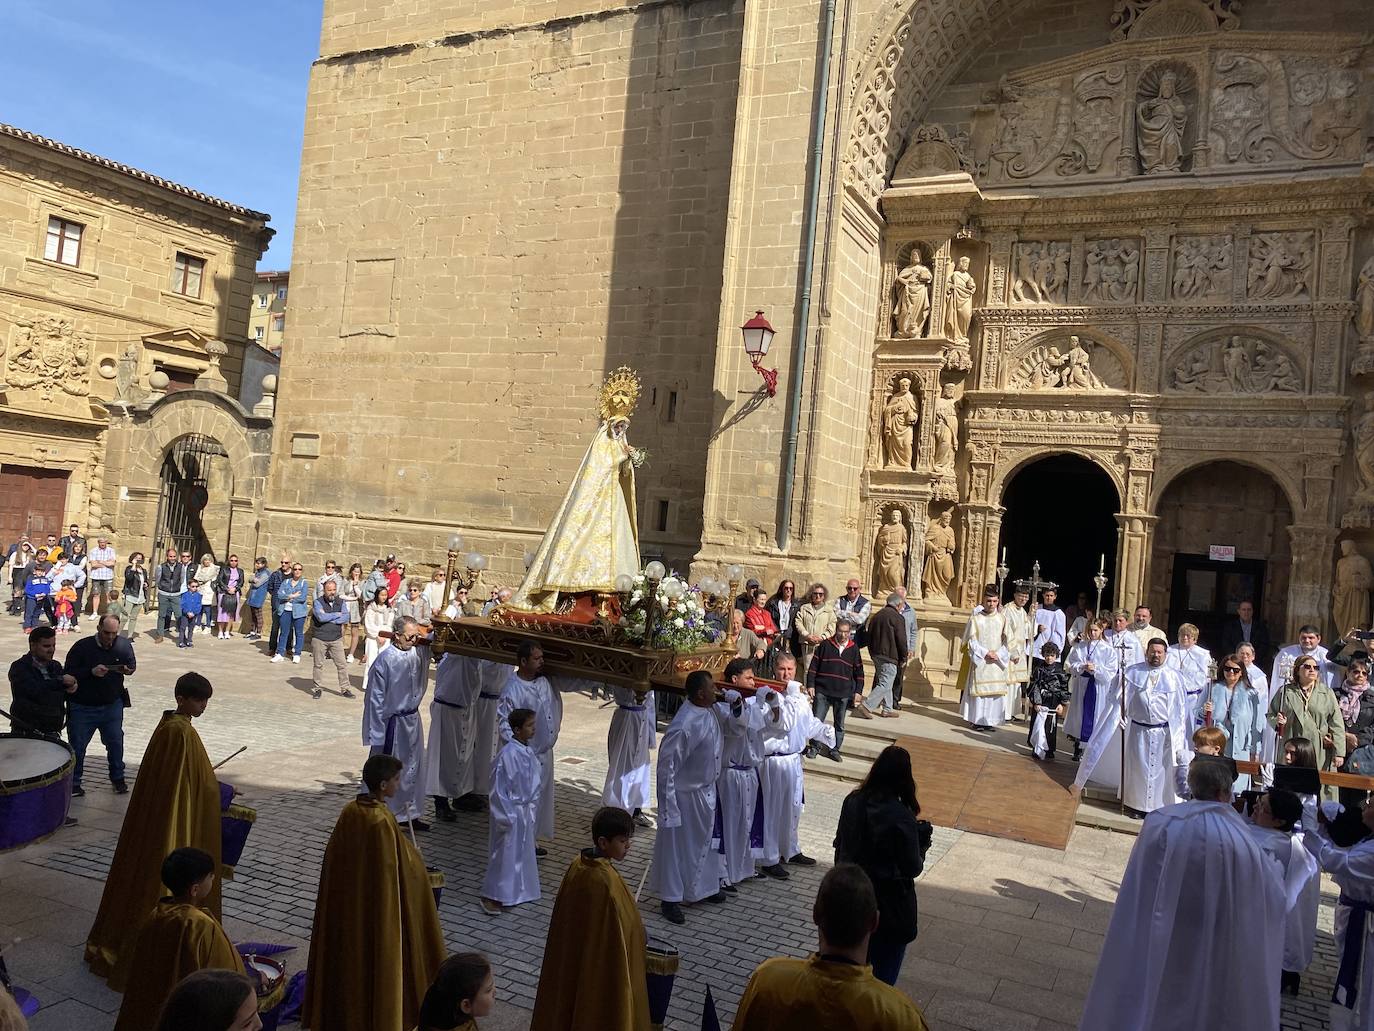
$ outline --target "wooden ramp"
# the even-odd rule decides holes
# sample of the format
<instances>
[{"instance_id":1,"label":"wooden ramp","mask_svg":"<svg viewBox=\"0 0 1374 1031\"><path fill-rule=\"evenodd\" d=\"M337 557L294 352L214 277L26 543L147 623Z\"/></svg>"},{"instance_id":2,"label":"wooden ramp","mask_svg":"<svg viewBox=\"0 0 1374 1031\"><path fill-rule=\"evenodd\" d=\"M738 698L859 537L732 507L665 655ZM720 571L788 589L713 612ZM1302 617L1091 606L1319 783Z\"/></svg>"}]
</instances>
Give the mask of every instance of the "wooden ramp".
<instances>
[{"instance_id":1,"label":"wooden ramp","mask_svg":"<svg viewBox=\"0 0 1374 1031\"><path fill-rule=\"evenodd\" d=\"M940 741L925 737L902 737L896 741L911 754L923 817L938 825L1064 850L1074 826L1077 801L1068 791L1077 765L1064 760L1048 763L991 749Z\"/></svg>"}]
</instances>

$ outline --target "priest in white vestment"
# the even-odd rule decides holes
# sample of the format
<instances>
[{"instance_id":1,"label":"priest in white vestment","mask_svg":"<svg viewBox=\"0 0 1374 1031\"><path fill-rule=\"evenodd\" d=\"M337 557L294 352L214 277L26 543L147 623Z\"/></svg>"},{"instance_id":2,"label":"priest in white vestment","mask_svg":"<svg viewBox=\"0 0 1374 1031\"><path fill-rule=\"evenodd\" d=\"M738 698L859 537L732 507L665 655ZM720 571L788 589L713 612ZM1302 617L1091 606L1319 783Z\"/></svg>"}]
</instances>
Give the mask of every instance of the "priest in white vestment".
<instances>
[{"instance_id":1,"label":"priest in white vestment","mask_svg":"<svg viewBox=\"0 0 1374 1031\"><path fill-rule=\"evenodd\" d=\"M967 671L963 681L959 714L976 730L992 730L1006 720L1006 697L1009 687L1010 653L1007 622L1001 610L999 594L995 585L989 584L985 589L982 606L970 616L963 637L966 654Z\"/></svg>"},{"instance_id":2,"label":"priest in white vestment","mask_svg":"<svg viewBox=\"0 0 1374 1031\"><path fill-rule=\"evenodd\" d=\"M480 808L490 792L492 769L503 740L498 725L499 720L498 709L502 690L515 668L505 663L482 659L480 663L480 690L473 704L474 712L472 765L474 778L473 791L474 805L460 806L460 808Z\"/></svg>"},{"instance_id":3,"label":"priest in white vestment","mask_svg":"<svg viewBox=\"0 0 1374 1031\"><path fill-rule=\"evenodd\" d=\"M754 688L754 678L750 659L735 659L725 668L724 679L735 686L725 692L724 700L716 705L723 732L723 761L718 787L720 822L720 848L724 865L722 879L727 891L755 876L755 860L762 850L759 767L765 754L762 733L766 718L780 719L780 707L761 707L745 700L739 691Z\"/></svg>"},{"instance_id":4,"label":"priest in white vestment","mask_svg":"<svg viewBox=\"0 0 1374 1031\"><path fill-rule=\"evenodd\" d=\"M1215 678L1213 671L1211 653L1197 644L1199 632L1195 624L1185 623L1178 628L1178 643L1169 647L1166 656L1166 666L1178 670L1185 682L1188 710L1193 720L1191 730L1203 726L1202 706L1209 688Z\"/></svg>"},{"instance_id":5,"label":"priest in white vestment","mask_svg":"<svg viewBox=\"0 0 1374 1031\"><path fill-rule=\"evenodd\" d=\"M1026 609L1029 598L1029 591L1022 587L1015 587L1012 602L1004 607L1003 611L1007 626L1007 644L1010 662L1008 672L1009 685L1006 694L1005 719L1011 719L1018 714L1026 686L1030 678L1032 660L1031 649L1035 627Z\"/></svg>"},{"instance_id":6,"label":"priest in white vestment","mask_svg":"<svg viewBox=\"0 0 1374 1031\"><path fill-rule=\"evenodd\" d=\"M506 725L512 736L503 746L494 765L489 814L489 861L480 891L482 908L490 915L496 915L505 907L537 900L541 896L535 828L543 784L542 763L529 744L537 732L538 716L534 713L512 727L508 716ZM523 706L512 712L530 711Z\"/></svg>"},{"instance_id":7,"label":"priest in white vestment","mask_svg":"<svg viewBox=\"0 0 1374 1031\"><path fill-rule=\"evenodd\" d=\"M1114 721L1118 718L1119 698L1117 681L1118 653L1102 638L1107 625L1107 620L1097 619L1087 624L1081 637L1070 649L1064 666L1071 676L1070 685L1071 697L1064 726L1066 733L1075 741L1074 758L1080 758L1084 744L1090 740L1094 730L1101 721ZM1119 780L1119 761L1110 767L1114 771L1109 787L1114 790Z\"/></svg>"},{"instance_id":8,"label":"priest in white vestment","mask_svg":"<svg viewBox=\"0 0 1374 1031\"><path fill-rule=\"evenodd\" d=\"M427 645L418 644L418 626L413 618L398 615L393 620L391 641L380 651L368 671L362 730L362 743L370 747L370 754L388 753L402 762L400 789L387 803L399 823L413 822L417 829L428 829L422 819L426 786L424 727L419 713L427 688L430 651Z\"/></svg>"},{"instance_id":9,"label":"priest in white vestment","mask_svg":"<svg viewBox=\"0 0 1374 1031\"><path fill-rule=\"evenodd\" d=\"M1334 664L1328 662L1326 648L1321 643L1321 635L1319 629L1309 624L1300 628L1297 643L1282 647L1276 655L1269 676L1270 692L1271 696L1293 680L1293 668L1298 658L1304 656L1313 656L1319 661L1319 678L1334 691L1337 681Z\"/></svg>"},{"instance_id":10,"label":"priest in white vestment","mask_svg":"<svg viewBox=\"0 0 1374 1031\"><path fill-rule=\"evenodd\" d=\"M1305 971L1313 960L1320 895L1320 870L1316 861L1304 845L1304 833L1301 826L1303 805L1299 796L1290 791L1272 788L1257 799L1254 807L1252 833L1258 845L1278 863L1283 875L1285 899L1285 922L1282 987L1287 994L1298 995L1301 971Z\"/></svg>"},{"instance_id":11,"label":"priest in white vestment","mask_svg":"<svg viewBox=\"0 0 1374 1031\"><path fill-rule=\"evenodd\" d=\"M497 705L498 727L503 743L513 739L508 717L515 709L528 708L536 713L534 737L530 740L530 749L540 761L542 778L536 836L552 840L555 829L554 800L554 750L561 728L563 705L561 694L543 673L543 651L535 642L524 641L517 651L518 665L505 682Z\"/></svg>"},{"instance_id":12,"label":"priest in white vestment","mask_svg":"<svg viewBox=\"0 0 1374 1031\"><path fill-rule=\"evenodd\" d=\"M447 822L455 819L451 803L472 793L474 784L473 755L474 700L480 690L480 658L445 653L437 663L430 712L431 717L426 752L427 762L426 793L433 797L438 818Z\"/></svg>"},{"instance_id":13,"label":"priest in white vestment","mask_svg":"<svg viewBox=\"0 0 1374 1031\"><path fill-rule=\"evenodd\" d=\"M608 730L608 770L603 788L602 805L627 810L639 826L650 826L642 811L651 801L650 753L655 743L655 707L654 694L648 691L641 700L630 687L610 686L610 695L616 706Z\"/></svg>"},{"instance_id":14,"label":"priest in white vestment","mask_svg":"<svg viewBox=\"0 0 1374 1031\"><path fill-rule=\"evenodd\" d=\"M1315 809L1303 812L1304 845L1340 889L1340 899L1336 908L1334 926L1338 966L1330 1013L1331 1031L1374 1031L1374 836L1369 836L1344 850L1333 843L1325 826L1319 826ZM1374 801L1363 807L1362 820L1366 828L1374 829Z\"/></svg>"},{"instance_id":15,"label":"priest in white vestment","mask_svg":"<svg viewBox=\"0 0 1374 1031\"><path fill-rule=\"evenodd\" d=\"M1222 763L1195 764L1187 775L1193 799L1157 810L1146 817L1126 869L1079 1025L1081 1031L1155 1031L1214 1028L1274 1031L1279 1027L1279 983L1284 935L1284 895L1279 868L1252 839L1247 822L1230 806L1231 778Z\"/></svg>"},{"instance_id":16,"label":"priest in white vestment","mask_svg":"<svg viewBox=\"0 0 1374 1031\"><path fill-rule=\"evenodd\" d=\"M765 872L780 879L788 876L783 864L814 865L814 860L800 852L798 829L804 806L804 777L803 754L816 743L825 746L829 755L835 755L836 739L834 726L817 718L796 677L796 662L790 655L782 655L776 663L776 677L787 684L782 695L768 689L758 693L755 704L766 708L763 735L765 757L759 769L763 808L761 861Z\"/></svg>"},{"instance_id":17,"label":"priest in white vestment","mask_svg":"<svg viewBox=\"0 0 1374 1031\"><path fill-rule=\"evenodd\" d=\"M723 859L712 843L717 800L717 786L723 758L723 733L715 706L716 690L711 673L700 669L687 676L687 703L681 706L660 742L657 766L658 824L651 863L650 891L660 899L663 916L675 925L685 923L682 904L702 901L723 902L729 897L720 889Z\"/></svg>"}]
</instances>

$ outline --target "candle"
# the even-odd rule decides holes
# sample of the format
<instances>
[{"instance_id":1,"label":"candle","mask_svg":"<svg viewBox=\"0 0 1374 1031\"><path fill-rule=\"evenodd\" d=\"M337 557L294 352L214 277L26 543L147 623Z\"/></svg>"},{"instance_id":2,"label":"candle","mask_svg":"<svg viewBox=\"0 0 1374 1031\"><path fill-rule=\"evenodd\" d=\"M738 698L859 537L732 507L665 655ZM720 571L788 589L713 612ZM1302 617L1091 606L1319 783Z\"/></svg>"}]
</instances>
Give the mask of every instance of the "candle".
<instances>
[{"instance_id":1,"label":"candle","mask_svg":"<svg viewBox=\"0 0 1374 1031\"><path fill-rule=\"evenodd\" d=\"M1006 552L1007 550L1005 545L1002 550L1001 561L1004 566L1006 562Z\"/></svg>"},{"instance_id":2,"label":"candle","mask_svg":"<svg viewBox=\"0 0 1374 1031\"><path fill-rule=\"evenodd\" d=\"M1102 553L1100 557L1099 571L1099 575L1105 572L1105 553Z\"/></svg>"}]
</instances>

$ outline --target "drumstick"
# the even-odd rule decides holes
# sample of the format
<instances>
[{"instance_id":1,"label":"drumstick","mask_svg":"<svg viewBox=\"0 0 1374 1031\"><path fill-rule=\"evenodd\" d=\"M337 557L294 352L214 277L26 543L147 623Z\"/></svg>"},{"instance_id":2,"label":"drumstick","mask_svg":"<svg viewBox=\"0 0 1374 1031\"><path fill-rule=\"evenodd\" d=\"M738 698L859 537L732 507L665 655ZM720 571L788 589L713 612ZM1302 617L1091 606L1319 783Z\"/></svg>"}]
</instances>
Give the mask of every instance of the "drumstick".
<instances>
[{"instance_id":1,"label":"drumstick","mask_svg":"<svg viewBox=\"0 0 1374 1031\"><path fill-rule=\"evenodd\" d=\"M417 852L423 857L421 850L419 848L418 841L412 820L407 820L406 825L409 830L413 844Z\"/></svg>"},{"instance_id":2,"label":"drumstick","mask_svg":"<svg viewBox=\"0 0 1374 1031\"><path fill-rule=\"evenodd\" d=\"M645 868L635 894L635 903L638 904L644 885L645 884L651 863L646 863Z\"/></svg>"},{"instance_id":3,"label":"drumstick","mask_svg":"<svg viewBox=\"0 0 1374 1031\"><path fill-rule=\"evenodd\" d=\"M246 745L241 747L236 751L212 767L212 770L216 770L223 766L238 755L246 751L248 746Z\"/></svg>"}]
</instances>

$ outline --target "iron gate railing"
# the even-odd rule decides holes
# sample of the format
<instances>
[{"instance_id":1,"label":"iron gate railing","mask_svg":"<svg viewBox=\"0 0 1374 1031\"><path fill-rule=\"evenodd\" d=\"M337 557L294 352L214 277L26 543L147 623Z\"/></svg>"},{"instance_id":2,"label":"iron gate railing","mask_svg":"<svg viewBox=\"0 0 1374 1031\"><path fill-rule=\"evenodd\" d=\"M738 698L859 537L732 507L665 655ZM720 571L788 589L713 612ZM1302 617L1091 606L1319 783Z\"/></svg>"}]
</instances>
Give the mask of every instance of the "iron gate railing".
<instances>
[{"instance_id":1,"label":"iron gate railing","mask_svg":"<svg viewBox=\"0 0 1374 1031\"><path fill-rule=\"evenodd\" d=\"M155 535L149 555L149 566L156 566L169 546L191 552L194 562L208 552L218 561L215 548L205 532L202 515L209 501L208 470L211 459L228 456L226 450L215 439L199 434L191 434L176 441L165 456L161 473L161 486Z\"/></svg>"}]
</instances>

